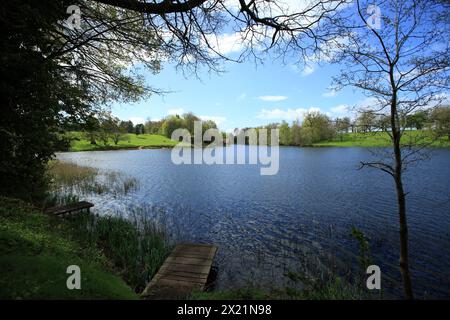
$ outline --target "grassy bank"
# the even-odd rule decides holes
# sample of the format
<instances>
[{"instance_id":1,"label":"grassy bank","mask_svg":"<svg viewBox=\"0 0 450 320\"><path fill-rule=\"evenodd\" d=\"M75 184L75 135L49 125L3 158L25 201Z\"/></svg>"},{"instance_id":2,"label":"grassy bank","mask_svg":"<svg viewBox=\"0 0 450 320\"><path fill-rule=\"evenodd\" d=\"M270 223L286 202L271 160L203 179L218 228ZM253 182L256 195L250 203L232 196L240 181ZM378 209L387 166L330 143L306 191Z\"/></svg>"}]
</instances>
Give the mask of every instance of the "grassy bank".
<instances>
[{"instance_id":1,"label":"grassy bank","mask_svg":"<svg viewBox=\"0 0 450 320\"><path fill-rule=\"evenodd\" d=\"M0 299L138 299L136 292L140 292L162 263L170 250L165 241L163 232L148 221L115 217L99 217L89 214L83 214L71 219L62 219L49 216L21 201L0 197ZM66 268L71 265L78 265L81 270L81 290L68 290L66 285L67 277Z\"/></svg>"},{"instance_id":2,"label":"grassy bank","mask_svg":"<svg viewBox=\"0 0 450 320\"><path fill-rule=\"evenodd\" d=\"M176 145L177 142L170 139L166 137L160 135L148 134L142 134L138 135L134 134L124 134L121 140L120 140L116 146L111 138L107 146L103 145L99 140L96 145L91 144L88 140L86 140L82 133L78 132L71 132L70 135L74 140L71 143L70 151L84 151L107 150L127 149L150 148L170 148Z\"/></svg>"},{"instance_id":3,"label":"grassy bank","mask_svg":"<svg viewBox=\"0 0 450 320\"><path fill-rule=\"evenodd\" d=\"M386 132L371 132L367 133L352 133L338 134L338 136L331 140L315 143L314 146L321 147L388 147L392 145L389 137ZM429 131L419 130L415 131L407 131L406 130L401 142L406 143L415 142L423 144L424 143L429 143L431 147L450 147L450 141L447 137L443 137L437 140L433 138L433 133Z\"/></svg>"},{"instance_id":4,"label":"grassy bank","mask_svg":"<svg viewBox=\"0 0 450 320\"><path fill-rule=\"evenodd\" d=\"M71 230L72 225L62 223L49 217L20 201L0 197L0 298L5 299L136 299L137 295L133 291L108 265L108 261L101 251L95 247L85 248L78 242L74 240ZM81 290L68 290L66 284L67 277L66 270L69 265L78 265L81 270Z\"/></svg>"}]
</instances>

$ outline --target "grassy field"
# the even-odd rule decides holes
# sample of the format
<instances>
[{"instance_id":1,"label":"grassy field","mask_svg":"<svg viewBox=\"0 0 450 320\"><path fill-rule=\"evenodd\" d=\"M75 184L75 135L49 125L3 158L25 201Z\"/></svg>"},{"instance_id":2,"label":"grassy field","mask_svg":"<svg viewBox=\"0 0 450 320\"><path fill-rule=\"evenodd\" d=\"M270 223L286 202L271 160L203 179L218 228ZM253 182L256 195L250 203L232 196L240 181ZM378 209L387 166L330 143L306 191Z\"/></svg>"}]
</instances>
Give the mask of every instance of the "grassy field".
<instances>
[{"instance_id":1,"label":"grassy field","mask_svg":"<svg viewBox=\"0 0 450 320\"><path fill-rule=\"evenodd\" d=\"M387 147L391 146L391 142L387 133L383 132L374 132L370 133L352 133L340 134L332 140L315 143L314 146L321 147ZM447 137L443 137L437 140L433 141L432 133L425 131L405 131L405 134L402 138L402 142L408 143L417 141L419 143L430 143L430 146L435 147L450 147L450 141Z\"/></svg>"},{"instance_id":2,"label":"grassy field","mask_svg":"<svg viewBox=\"0 0 450 320\"><path fill-rule=\"evenodd\" d=\"M174 146L178 143L170 139L161 135L147 134L135 135L137 134L125 134L121 140L116 146L111 139L106 147L101 141L97 141L97 145L92 144L79 132L73 132L69 134L76 139L72 141L70 151L84 151L107 150L123 149L142 148L160 148L167 147L169 148Z\"/></svg>"},{"instance_id":3,"label":"grassy field","mask_svg":"<svg viewBox=\"0 0 450 320\"><path fill-rule=\"evenodd\" d=\"M20 201L0 197L0 299L137 299L137 295L133 291L108 265L109 263L102 251L93 246L86 248L73 239L70 224L63 223L48 216ZM78 265L81 270L81 290L67 290L66 282L69 275L65 271L69 265Z\"/></svg>"}]
</instances>

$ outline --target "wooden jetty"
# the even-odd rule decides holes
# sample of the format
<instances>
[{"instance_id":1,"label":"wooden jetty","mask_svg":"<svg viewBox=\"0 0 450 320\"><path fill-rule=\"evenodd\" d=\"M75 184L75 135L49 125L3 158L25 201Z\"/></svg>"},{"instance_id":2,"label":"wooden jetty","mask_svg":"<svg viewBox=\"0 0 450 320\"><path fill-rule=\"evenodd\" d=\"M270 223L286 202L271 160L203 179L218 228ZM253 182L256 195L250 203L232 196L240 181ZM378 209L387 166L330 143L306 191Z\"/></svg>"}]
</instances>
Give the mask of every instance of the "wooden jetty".
<instances>
[{"instance_id":1,"label":"wooden jetty","mask_svg":"<svg viewBox=\"0 0 450 320\"><path fill-rule=\"evenodd\" d=\"M184 297L195 289L204 290L212 264L215 255L217 251L217 246L204 244L178 244L150 282L142 294L142 297L148 299L175 299Z\"/></svg>"},{"instance_id":2,"label":"wooden jetty","mask_svg":"<svg viewBox=\"0 0 450 320\"><path fill-rule=\"evenodd\" d=\"M70 214L74 212L77 212L85 210L90 211L90 208L94 206L95 205L91 203L86 201L81 201L74 203L70 204L61 206L56 206L48 208L45 211L46 213L57 216L61 215Z\"/></svg>"}]
</instances>

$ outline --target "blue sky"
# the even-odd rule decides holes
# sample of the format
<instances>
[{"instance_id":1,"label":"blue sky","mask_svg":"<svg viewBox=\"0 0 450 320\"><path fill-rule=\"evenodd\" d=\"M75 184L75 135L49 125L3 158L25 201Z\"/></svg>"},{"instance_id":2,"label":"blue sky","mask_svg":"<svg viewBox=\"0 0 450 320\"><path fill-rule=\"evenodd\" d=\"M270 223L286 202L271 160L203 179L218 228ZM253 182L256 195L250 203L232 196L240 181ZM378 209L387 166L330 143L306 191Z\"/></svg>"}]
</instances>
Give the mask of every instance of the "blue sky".
<instances>
[{"instance_id":1,"label":"blue sky","mask_svg":"<svg viewBox=\"0 0 450 320\"><path fill-rule=\"evenodd\" d=\"M348 89L338 92L334 92L329 89L333 76L339 72L339 66L327 64L321 65L298 66L283 63L277 60L270 60L270 56L265 59L264 65L257 65L252 61L240 63L228 62L224 64L225 74L208 73L206 69L199 73L199 79L193 76L187 78L171 64L164 65L163 69L158 75L146 74L146 80L149 85L165 90L173 91L162 96L155 95L146 100L130 104L114 104L112 108L113 114L124 120L131 120L136 123L151 119L160 119L170 114L179 113L190 111L205 119L214 119L222 130L262 125L283 120L290 122L297 118L301 119L304 112L313 108L325 113L332 117L348 115L345 106L352 106L364 100L364 96L359 92Z\"/></svg>"},{"instance_id":2,"label":"blue sky","mask_svg":"<svg viewBox=\"0 0 450 320\"><path fill-rule=\"evenodd\" d=\"M301 121L304 113L309 110L319 110L332 118L346 116L355 117L349 110L356 106L372 105L374 101L364 96L363 92L348 88L338 92L330 91L332 77L339 74L340 66L323 62L319 64L312 62L307 66L297 66L279 59L274 59L275 55L266 54L263 65L256 65L253 60L240 63L224 62L223 69L227 72L219 74L209 73L207 69L198 73L200 79L193 76L186 78L181 71L177 71L174 65L167 62L163 65L163 69L157 76L147 72L145 79L148 85L170 92L162 96L155 95L145 100L131 104L113 104L112 113L123 120L132 120L135 124L142 123L148 119L158 120L172 114L180 114L190 111L204 119L213 119L223 131L231 131L235 128L252 127L285 120L291 122L297 119ZM232 30L225 30L223 34L218 35L216 50L232 58L241 52L245 44L242 43L240 35ZM289 10L293 10L304 2L297 0L284 0ZM351 8L352 4L348 4L345 8Z\"/></svg>"},{"instance_id":3,"label":"blue sky","mask_svg":"<svg viewBox=\"0 0 450 320\"><path fill-rule=\"evenodd\" d=\"M192 112L203 119L214 119L221 130L230 131L236 128L259 126L275 122L301 120L306 110L317 109L333 118L349 115L347 108L363 101L365 97L361 93L348 89L336 93L329 90L333 75L339 74L339 66L326 64L320 65L312 63L306 67L293 65L287 60L286 64L267 53L263 65L256 65L253 60L241 63L225 62L223 68L227 72L219 74L209 73L207 69L199 73L199 80L194 76L187 78L170 63L165 64L162 71L157 75L147 74L145 78L149 85L164 90L173 91L163 96L154 96L146 100L131 104L114 104L112 108L113 114L124 120L132 120L135 124L143 122L148 119L160 119L174 113ZM219 35L216 50L233 58L240 53L244 46L239 35L230 29ZM303 7L302 2L297 0L284 0L288 10L296 10ZM230 0L230 4L238 1Z\"/></svg>"},{"instance_id":4,"label":"blue sky","mask_svg":"<svg viewBox=\"0 0 450 320\"><path fill-rule=\"evenodd\" d=\"M332 117L349 115L345 108L354 105L365 99L362 93L348 89L337 93L329 90L333 76L339 72L339 66L326 64L320 65L312 63L306 67L293 65L287 60L286 64L267 53L263 65L258 65L252 60L241 63L225 62L223 68L227 72L222 74L209 73L207 69L199 73L199 80L194 76L187 78L170 63L165 64L162 71L156 75L148 73L145 78L149 85L164 90L173 91L163 96L154 96L144 101L132 104L115 104L112 108L113 114L124 120L131 120L136 124L149 119L160 119L170 114L190 111L204 119L214 119L221 130L230 131L235 128L258 126L275 122L301 120L306 110L318 109ZM219 34L217 41L210 40L217 51L232 58L237 56L245 46L240 35L232 30L228 30L224 30L224 34ZM283 0L287 11L299 12L306 5L300 0ZM236 4L238 0L229 0L230 5Z\"/></svg>"}]
</instances>

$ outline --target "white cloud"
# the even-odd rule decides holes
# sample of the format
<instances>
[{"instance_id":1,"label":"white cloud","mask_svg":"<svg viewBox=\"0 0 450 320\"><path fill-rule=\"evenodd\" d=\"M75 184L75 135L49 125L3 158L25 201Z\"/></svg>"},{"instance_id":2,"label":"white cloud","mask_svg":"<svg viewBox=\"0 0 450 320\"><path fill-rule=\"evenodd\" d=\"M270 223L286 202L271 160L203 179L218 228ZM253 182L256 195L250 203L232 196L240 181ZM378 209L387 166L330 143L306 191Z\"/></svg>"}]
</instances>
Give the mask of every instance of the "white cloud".
<instances>
[{"instance_id":1,"label":"white cloud","mask_svg":"<svg viewBox=\"0 0 450 320\"><path fill-rule=\"evenodd\" d=\"M208 40L210 44L214 50L224 55L235 52L241 52L245 47L242 34L238 33L226 33L217 36L217 39L212 38Z\"/></svg>"},{"instance_id":2,"label":"white cloud","mask_svg":"<svg viewBox=\"0 0 450 320\"><path fill-rule=\"evenodd\" d=\"M271 102L275 102L282 101L288 99L288 97L286 96L274 96L269 95L265 96L260 96L257 98L263 101Z\"/></svg>"},{"instance_id":3,"label":"white cloud","mask_svg":"<svg viewBox=\"0 0 450 320\"><path fill-rule=\"evenodd\" d=\"M324 97L332 97L336 96L337 92L336 90L332 89L330 90L329 90L321 95Z\"/></svg>"},{"instance_id":4,"label":"white cloud","mask_svg":"<svg viewBox=\"0 0 450 320\"><path fill-rule=\"evenodd\" d=\"M345 104L343 104L333 107L330 109L333 114L340 115L344 115L348 114L350 110L349 106Z\"/></svg>"},{"instance_id":5,"label":"white cloud","mask_svg":"<svg viewBox=\"0 0 450 320\"><path fill-rule=\"evenodd\" d=\"M315 65L310 63L311 64L304 65L303 67L297 64L291 64L289 65L290 69L296 73L298 73L302 76L307 76L311 74L315 71Z\"/></svg>"},{"instance_id":6,"label":"white cloud","mask_svg":"<svg viewBox=\"0 0 450 320\"><path fill-rule=\"evenodd\" d=\"M450 94L446 92L441 93L436 95L436 99L438 100L440 104L442 104L446 105L450 103Z\"/></svg>"},{"instance_id":7,"label":"white cloud","mask_svg":"<svg viewBox=\"0 0 450 320\"><path fill-rule=\"evenodd\" d=\"M220 116L214 116L200 115L199 117L200 119L205 121L210 120L214 121L217 125L218 126L219 126L224 122L226 121L226 117Z\"/></svg>"},{"instance_id":8,"label":"white cloud","mask_svg":"<svg viewBox=\"0 0 450 320\"><path fill-rule=\"evenodd\" d=\"M301 120L306 112L319 111L321 110L318 108L312 107L308 109L302 108L292 109L290 108L286 110L280 109L278 108L269 110L267 109L262 109L260 113L256 117L260 119L277 120L283 120L290 121Z\"/></svg>"},{"instance_id":9,"label":"white cloud","mask_svg":"<svg viewBox=\"0 0 450 320\"><path fill-rule=\"evenodd\" d=\"M356 110L370 110L381 109L382 105L381 107L380 101L379 101L374 97L368 97L364 99L359 101L356 105Z\"/></svg>"},{"instance_id":10,"label":"white cloud","mask_svg":"<svg viewBox=\"0 0 450 320\"><path fill-rule=\"evenodd\" d=\"M184 109L182 108L177 108L173 109L169 109L167 112L168 115L180 115L184 113Z\"/></svg>"},{"instance_id":11,"label":"white cloud","mask_svg":"<svg viewBox=\"0 0 450 320\"><path fill-rule=\"evenodd\" d=\"M134 125L140 124L144 124L146 120L144 118L140 117L129 117L129 119L128 120L133 122Z\"/></svg>"},{"instance_id":12,"label":"white cloud","mask_svg":"<svg viewBox=\"0 0 450 320\"><path fill-rule=\"evenodd\" d=\"M315 69L313 65L306 65L303 69L301 73L302 76L307 76L311 74L315 71Z\"/></svg>"}]
</instances>

